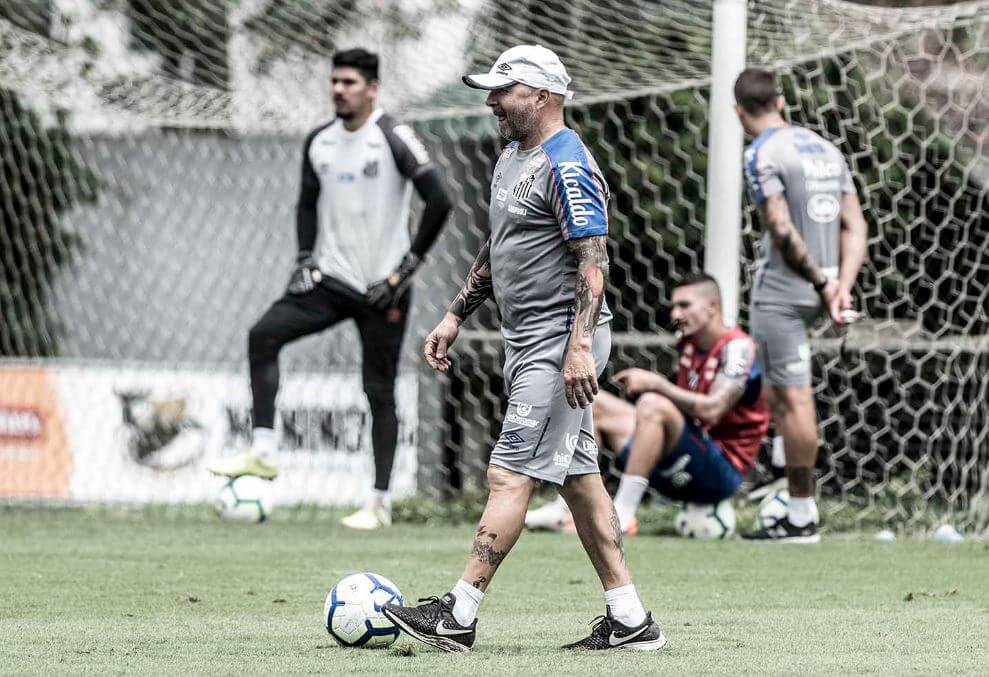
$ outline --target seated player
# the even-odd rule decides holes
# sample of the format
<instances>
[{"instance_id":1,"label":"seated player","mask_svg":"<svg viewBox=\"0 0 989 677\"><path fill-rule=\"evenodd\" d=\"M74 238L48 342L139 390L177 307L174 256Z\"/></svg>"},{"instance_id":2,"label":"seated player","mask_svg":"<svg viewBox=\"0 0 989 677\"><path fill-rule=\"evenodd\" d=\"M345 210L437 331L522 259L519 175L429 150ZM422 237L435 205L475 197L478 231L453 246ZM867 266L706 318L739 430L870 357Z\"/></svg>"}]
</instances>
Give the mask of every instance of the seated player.
<instances>
[{"instance_id":1,"label":"seated player","mask_svg":"<svg viewBox=\"0 0 989 677\"><path fill-rule=\"evenodd\" d=\"M743 330L723 325L719 286L711 276L700 274L689 277L674 290L672 316L681 339L678 346L679 357L676 385L661 375L641 369L627 369L614 376L629 397L639 396L635 405L603 392L594 401L595 432L602 444L618 451L618 468L624 471L614 502L623 532L632 536L639 531L635 511L649 486L672 500L713 504L733 496L755 461L760 445L768 429L769 409L762 393L762 375L754 342ZM566 530L567 516L555 503L527 514L528 526Z\"/></svg>"}]
</instances>

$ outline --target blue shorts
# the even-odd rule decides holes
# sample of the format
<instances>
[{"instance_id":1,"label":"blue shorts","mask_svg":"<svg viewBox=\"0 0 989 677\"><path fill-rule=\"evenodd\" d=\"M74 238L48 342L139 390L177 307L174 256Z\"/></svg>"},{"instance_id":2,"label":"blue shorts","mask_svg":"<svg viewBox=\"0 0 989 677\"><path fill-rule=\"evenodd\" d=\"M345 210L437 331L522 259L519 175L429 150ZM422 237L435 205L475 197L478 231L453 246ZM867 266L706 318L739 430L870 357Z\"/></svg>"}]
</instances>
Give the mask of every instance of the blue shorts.
<instances>
[{"instance_id":1,"label":"blue shorts","mask_svg":"<svg viewBox=\"0 0 989 677\"><path fill-rule=\"evenodd\" d=\"M662 457L649 478L649 484L654 489L671 500L707 504L717 503L734 495L743 481L743 476L731 463L714 440L691 420L685 420L683 431L675 447ZM625 469L633 438L630 438L619 452L616 463L620 471Z\"/></svg>"}]
</instances>

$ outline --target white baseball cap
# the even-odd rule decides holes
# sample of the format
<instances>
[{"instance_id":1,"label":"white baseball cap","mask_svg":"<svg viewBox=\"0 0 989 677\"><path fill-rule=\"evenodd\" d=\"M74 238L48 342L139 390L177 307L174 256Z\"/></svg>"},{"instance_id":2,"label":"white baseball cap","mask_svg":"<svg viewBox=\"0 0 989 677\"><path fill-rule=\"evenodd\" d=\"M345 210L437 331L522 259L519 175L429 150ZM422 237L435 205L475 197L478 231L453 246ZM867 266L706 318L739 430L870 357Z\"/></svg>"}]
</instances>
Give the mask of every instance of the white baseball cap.
<instances>
[{"instance_id":1,"label":"white baseball cap","mask_svg":"<svg viewBox=\"0 0 989 677\"><path fill-rule=\"evenodd\" d=\"M572 98L573 92L567 89L571 79L559 58L554 52L540 45L520 45L511 48L501 54L492 66L488 73L482 74L465 75L462 79L465 84L475 89L494 90L505 88L520 83L539 89L546 89L553 93L563 95L568 99Z\"/></svg>"}]
</instances>

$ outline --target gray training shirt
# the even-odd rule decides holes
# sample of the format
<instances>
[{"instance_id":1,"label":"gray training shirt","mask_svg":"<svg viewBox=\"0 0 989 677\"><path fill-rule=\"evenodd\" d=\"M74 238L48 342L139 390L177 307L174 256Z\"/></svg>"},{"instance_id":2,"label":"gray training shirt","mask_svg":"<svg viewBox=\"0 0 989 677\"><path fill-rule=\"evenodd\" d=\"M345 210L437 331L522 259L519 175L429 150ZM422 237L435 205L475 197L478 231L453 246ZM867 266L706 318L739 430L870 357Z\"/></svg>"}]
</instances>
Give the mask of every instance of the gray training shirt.
<instances>
[{"instance_id":1,"label":"gray training shirt","mask_svg":"<svg viewBox=\"0 0 989 677\"><path fill-rule=\"evenodd\" d=\"M576 259L566 246L568 240L608 234L607 211L608 189L597 164L574 130L565 127L537 148L522 151L514 141L505 147L493 171L489 216L491 235L491 262L494 296L501 315L503 336L509 348L524 350L536 346L546 338L567 334L571 330L575 303ZM598 324L609 322L611 314L605 302Z\"/></svg>"},{"instance_id":2,"label":"gray training shirt","mask_svg":"<svg viewBox=\"0 0 989 677\"><path fill-rule=\"evenodd\" d=\"M828 278L837 278L840 252L840 218L842 193L854 193L855 189L847 163L839 150L831 143L812 131L798 126L786 126L764 130L746 149L744 157L746 182L754 200L760 205L770 196L784 192L793 224L805 243L811 256ZM763 237L752 292L753 303L818 306L820 299L810 283L786 264L767 231Z\"/></svg>"}]
</instances>

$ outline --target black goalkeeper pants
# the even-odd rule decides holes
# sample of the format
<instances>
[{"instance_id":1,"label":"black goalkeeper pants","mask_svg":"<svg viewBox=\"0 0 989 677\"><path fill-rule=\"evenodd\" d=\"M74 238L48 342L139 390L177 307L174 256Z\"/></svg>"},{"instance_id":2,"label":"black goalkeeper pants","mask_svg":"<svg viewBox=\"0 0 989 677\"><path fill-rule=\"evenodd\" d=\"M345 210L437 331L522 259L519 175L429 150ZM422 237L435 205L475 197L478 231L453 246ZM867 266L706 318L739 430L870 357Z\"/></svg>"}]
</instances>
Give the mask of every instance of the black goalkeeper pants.
<instances>
[{"instance_id":1,"label":"black goalkeeper pants","mask_svg":"<svg viewBox=\"0 0 989 677\"><path fill-rule=\"evenodd\" d=\"M278 356L283 346L300 338L325 330L343 320L353 319L357 325L362 346L362 374L364 391L368 398L372 419L372 442L375 465L375 489L388 490L393 465L398 433L398 426L394 390L411 293L407 292L397 309L380 311L368 305L361 294L348 285L331 278L324 278L311 293L300 295L285 295L274 303L250 330L248 341L254 427L274 428L276 397L279 385Z\"/></svg>"}]
</instances>

